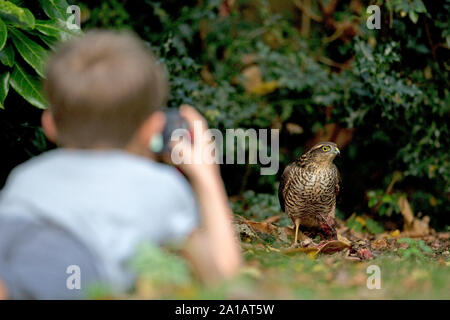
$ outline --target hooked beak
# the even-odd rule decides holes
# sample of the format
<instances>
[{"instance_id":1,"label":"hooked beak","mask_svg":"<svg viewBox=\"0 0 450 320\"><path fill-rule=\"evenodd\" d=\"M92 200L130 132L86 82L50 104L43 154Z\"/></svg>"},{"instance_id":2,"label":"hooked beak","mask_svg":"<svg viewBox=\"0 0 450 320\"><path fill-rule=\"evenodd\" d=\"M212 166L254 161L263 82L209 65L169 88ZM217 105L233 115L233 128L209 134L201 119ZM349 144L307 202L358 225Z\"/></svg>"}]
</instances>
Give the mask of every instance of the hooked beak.
<instances>
[{"instance_id":1,"label":"hooked beak","mask_svg":"<svg viewBox=\"0 0 450 320\"><path fill-rule=\"evenodd\" d=\"M339 151L338 147L335 147L334 153L337 155L340 155L340 149Z\"/></svg>"}]
</instances>

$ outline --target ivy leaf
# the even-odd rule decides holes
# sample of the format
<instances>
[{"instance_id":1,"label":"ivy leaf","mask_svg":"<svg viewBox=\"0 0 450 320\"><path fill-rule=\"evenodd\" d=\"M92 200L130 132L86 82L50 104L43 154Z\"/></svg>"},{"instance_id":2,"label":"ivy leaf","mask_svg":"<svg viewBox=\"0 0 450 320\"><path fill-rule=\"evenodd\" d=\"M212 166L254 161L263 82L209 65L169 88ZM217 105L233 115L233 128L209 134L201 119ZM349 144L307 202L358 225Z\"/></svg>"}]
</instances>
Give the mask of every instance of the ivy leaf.
<instances>
[{"instance_id":1,"label":"ivy leaf","mask_svg":"<svg viewBox=\"0 0 450 320\"><path fill-rule=\"evenodd\" d=\"M0 60L2 64L9 67L13 67L14 66L15 58L15 53L14 49L11 45L7 44L0 52Z\"/></svg>"},{"instance_id":2,"label":"ivy leaf","mask_svg":"<svg viewBox=\"0 0 450 320\"><path fill-rule=\"evenodd\" d=\"M0 19L0 49L1 51L4 47L6 43L7 37L7 29L6 24L2 21L4 20Z\"/></svg>"},{"instance_id":3,"label":"ivy leaf","mask_svg":"<svg viewBox=\"0 0 450 320\"><path fill-rule=\"evenodd\" d=\"M23 68L16 64L13 72L10 77L9 82L13 89L18 93L26 100L31 104L39 108L44 109L46 108L46 102L42 94L40 82L39 80L25 72Z\"/></svg>"},{"instance_id":4,"label":"ivy leaf","mask_svg":"<svg viewBox=\"0 0 450 320\"><path fill-rule=\"evenodd\" d=\"M49 18L58 19L64 21L66 21L69 15L66 11L69 6L69 5L66 0L38 0L41 5L44 11Z\"/></svg>"},{"instance_id":5,"label":"ivy leaf","mask_svg":"<svg viewBox=\"0 0 450 320\"><path fill-rule=\"evenodd\" d=\"M8 72L6 72L0 75L0 108L3 109L4 109L4 102L9 90L9 83L10 73Z\"/></svg>"},{"instance_id":6,"label":"ivy leaf","mask_svg":"<svg viewBox=\"0 0 450 320\"><path fill-rule=\"evenodd\" d=\"M38 74L42 77L44 76L44 66L47 56L47 51L41 46L26 36L18 30L10 29L11 37L15 46L19 53L27 63L35 69Z\"/></svg>"},{"instance_id":7,"label":"ivy leaf","mask_svg":"<svg viewBox=\"0 0 450 320\"><path fill-rule=\"evenodd\" d=\"M35 19L33 15L30 10L26 8L22 8L13 3L9 1L0 1L0 16L4 21L5 23L19 27L27 29L34 29Z\"/></svg>"}]
</instances>

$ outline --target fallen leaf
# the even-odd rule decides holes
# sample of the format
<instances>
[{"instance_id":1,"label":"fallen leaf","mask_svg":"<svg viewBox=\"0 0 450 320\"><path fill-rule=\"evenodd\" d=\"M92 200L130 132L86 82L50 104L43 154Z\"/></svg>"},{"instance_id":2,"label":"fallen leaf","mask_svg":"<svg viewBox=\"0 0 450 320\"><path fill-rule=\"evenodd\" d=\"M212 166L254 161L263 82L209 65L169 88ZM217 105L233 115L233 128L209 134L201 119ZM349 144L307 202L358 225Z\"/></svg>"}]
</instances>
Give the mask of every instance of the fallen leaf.
<instances>
[{"instance_id":1,"label":"fallen leaf","mask_svg":"<svg viewBox=\"0 0 450 320\"><path fill-rule=\"evenodd\" d=\"M275 215L273 216L272 216L262 221L262 222L269 223L273 223L277 221L281 218L281 215Z\"/></svg>"},{"instance_id":2,"label":"fallen leaf","mask_svg":"<svg viewBox=\"0 0 450 320\"><path fill-rule=\"evenodd\" d=\"M398 199L398 204L402 215L404 219L404 223L402 235L408 237L419 237L424 236L430 234L429 222L429 218L430 217L426 216L421 219L415 218L413 212L409 203L406 197L403 196Z\"/></svg>"},{"instance_id":3,"label":"fallen leaf","mask_svg":"<svg viewBox=\"0 0 450 320\"><path fill-rule=\"evenodd\" d=\"M244 219L242 220L251 228L256 231L265 233L270 234L272 234L277 231L277 227L267 222L255 222L250 220Z\"/></svg>"},{"instance_id":4,"label":"fallen leaf","mask_svg":"<svg viewBox=\"0 0 450 320\"><path fill-rule=\"evenodd\" d=\"M290 122L285 124L287 130L289 134L302 134L304 131L304 129L299 125L295 123Z\"/></svg>"},{"instance_id":5,"label":"fallen leaf","mask_svg":"<svg viewBox=\"0 0 450 320\"><path fill-rule=\"evenodd\" d=\"M378 250L385 249L387 246L387 241L384 239L377 239L372 242L371 245L373 249Z\"/></svg>"},{"instance_id":6,"label":"fallen leaf","mask_svg":"<svg viewBox=\"0 0 450 320\"><path fill-rule=\"evenodd\" d=\"M281 250L282 253L290 255L298 253L309 253L314 252L316 253L320 250L316 247L302 247L294 248L296 247L292 247L288 248Z\"/></svg>"},{"instance_id":7,"label":"fallen leaf","mask_svg":"<svg viewBox=\"0 0 450 320\"><path fill-rule=\"evenodd\" d=\"M355 221L359 222L362 226L365 226L366 225L366 221L363 217L359 216L358 215L355 219Z\"/></svg>"},{"instance_id":8,"label":"fallen leaf","mask_svg":"<svg viewBox=\"0 0 450 320\"><path fill-rule=\"evenodd\" d=\"M349 244L339 240L333 240L331 241L327 241L325 244L321 245L319 251L318 249L318 254L330 254L341 251L345 249L350 248Z\"/></svg>"},{"instance_id":9,"label":"fallen leaf","mask_svg":"<svg viewBox=\"0 0 450 320\"><path fill-rule=\"evenodd\" d=\"M255 85L248 89L249 92L252 93L259 95L265 95L270 93L274 91L278 88L278 82L274 80L273 81L263 82L260 83Z\"/></svg>"},{"instance_id":10,"label":"fallen leaf","mask_svg":"<svg viewBox=\"0 0 450 320\"><path fill-rule=\"evenodd\" d=\"M397 229L391 233L391 236L394 237L399 237L400 235L400 231Z\"/></svg>"},{"instance_id":11,"label":"fallen leaf","mask_svg":"<svg viewBox=\"0 0 450 320\"><path fill-rule=\"evenodd\" d=\"M200 73L202 78L205 82L211 86L217 86L217 83L216 83L212 74L208 68L209 67L203 66Z\"/></svg>"},{"instance_id":12,"label":"fallen leaf","mask_svg":"<svg viewBox=\"0 0 450 320\"><path fill-rule=\"evenodd\" d=\"M405 196L401 196L398 200L398 204L402 215L403 215L405 225L404 227L406 230L406 226L411 225L414 219L414 215L407 199Z\"/></svg>"},{"instance_id":13,"label":"fallen leaf","mask_svg":"<svg viewBox=\"0 0 450 320\"><path fill-rule=\"evenodd\" d=\"M339 234L338 233L337 238L338 240L345 243L349 246L351 245L351 242L345 237Z\"/></svg>"},{"instance_id":14,"label":"fallen leaf","mask_svg":"<svg viewBox=\"0 0 450 320\"><path fill-rule=\"evenodd\" d=\"M261 72L259 66L255 65L251 65L243 70L242 73L244 80L243 85L245 89L249 92L255 87L259 85L263 82Z\"/></svg>"}]
</instances>

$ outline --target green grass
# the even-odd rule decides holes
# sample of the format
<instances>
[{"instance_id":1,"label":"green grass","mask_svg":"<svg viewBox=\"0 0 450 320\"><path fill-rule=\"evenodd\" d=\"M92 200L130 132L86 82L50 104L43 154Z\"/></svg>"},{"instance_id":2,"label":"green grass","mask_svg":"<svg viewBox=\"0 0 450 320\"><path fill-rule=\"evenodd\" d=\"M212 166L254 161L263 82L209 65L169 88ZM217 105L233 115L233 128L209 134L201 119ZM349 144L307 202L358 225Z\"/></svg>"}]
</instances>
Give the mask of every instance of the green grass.
<instances>
[{"instance_id":1,"label":"green grass","mask_svg":"<svg viewBox=\"0 0 450 320\"><path fill-rule=\"evenodd\" d=\"M155 262L150 262L149 268L145 268L145 260L151 261L151 256L140 258L140 276L135 290L129 295L117 298L150 299L450 299L450 259L426 253L422 258L409 256L408 258L398 252L388 252L366 261L353 261L346 259L344 252L327 255L312 256L304 253L287 255L263 245L253 245L247 243L243 252L245 263L240 274L231 280L212 287L207 287L198 282L192 275L185 278L188 273L186 264L174 258L172 254L166 259L162 258L160 251L157 255L161 268L169 268L173 270L183 269L184 281L173 281L180 276L167 274L165 282L160 279L153 283L151 274L155 267ZM369 289L366 284L369 276L366 269L371 265L377 265L381 272L381 289ZM100 296L93 294L89 298L105 298L105 291ZM178 264L175 266L163 266L166 264Z\"/></svg>"}]
</instances>

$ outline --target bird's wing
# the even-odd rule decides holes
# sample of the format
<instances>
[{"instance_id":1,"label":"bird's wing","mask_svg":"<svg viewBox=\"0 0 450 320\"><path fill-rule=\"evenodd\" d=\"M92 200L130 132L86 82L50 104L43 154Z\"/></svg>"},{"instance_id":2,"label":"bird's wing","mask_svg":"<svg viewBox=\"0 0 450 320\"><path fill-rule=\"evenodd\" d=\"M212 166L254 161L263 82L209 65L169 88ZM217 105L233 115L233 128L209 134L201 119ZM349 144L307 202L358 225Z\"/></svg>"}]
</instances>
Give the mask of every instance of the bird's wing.
<instances>
[{"instance_id":1,"label":"bird's wing","mask_svg":"<svg viewBox=\"0 0 450 320\"><path fill-rule=\"evenodd\" d=\"M291 171L294 165L294 163L290 163L285 169L281 177L279 186L278 191L278 196L280 204L280 206L283 212L285 211L284 191L289 184Z\"/></svg>"},{"instance_id":2,"label":"bird's wing","mask_svg":"<svg viewBox=\"0 0 450 320\"><path fill-rule=\"evenodd\" d=\"M334 165L334 169L336 173L335 186L335 191L336 197L337 197L342 189L342 181L341 176L337 167L333 164Z\"/></svg>"}]
</instances>

